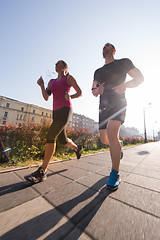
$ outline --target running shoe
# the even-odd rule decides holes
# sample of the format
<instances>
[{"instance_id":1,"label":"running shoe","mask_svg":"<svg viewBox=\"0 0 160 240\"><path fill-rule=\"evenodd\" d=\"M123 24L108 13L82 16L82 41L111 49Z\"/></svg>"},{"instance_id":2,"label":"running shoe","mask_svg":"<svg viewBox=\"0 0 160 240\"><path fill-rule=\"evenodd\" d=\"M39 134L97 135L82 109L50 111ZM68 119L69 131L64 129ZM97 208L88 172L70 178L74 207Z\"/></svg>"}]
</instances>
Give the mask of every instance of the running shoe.
<instances>
[{"instance_id":1,"label":"running shoe","mask_svg":"<svg viewBox=\"0 0 160 240\"><path fill-rule=\"evenodd\" d=\"M77 158L78 159L80 159L81 155L80 150L81 152L82 146L80 145L78 145L78 147L77 151L75 151Z\"/></svg>"},{"instance_id":2,"label":"running shoe","mask_svg":"<svg viewBox=\"0 0 160 240\"><path fill-rule=\"evenodd\" d=\"M110 177L107 182L107 188L113 190L115 190L119 187L121 180L119 172L115 170L112 170L110 173Z\"/></svg>"},{"instance_id":3,"label":"running shoe","mask_svg":"<svg viewBox=\"0 0 160 240\"><path fill-rule=\"evenodd\" d=\"M24 175L24 179L33 183L38 183L43 181L46 180L47 176L47 172L43 172L45 171L41 168L43 167L39 167L38 170L29 175L25 176Z\"/></svg>"}]
</instances>

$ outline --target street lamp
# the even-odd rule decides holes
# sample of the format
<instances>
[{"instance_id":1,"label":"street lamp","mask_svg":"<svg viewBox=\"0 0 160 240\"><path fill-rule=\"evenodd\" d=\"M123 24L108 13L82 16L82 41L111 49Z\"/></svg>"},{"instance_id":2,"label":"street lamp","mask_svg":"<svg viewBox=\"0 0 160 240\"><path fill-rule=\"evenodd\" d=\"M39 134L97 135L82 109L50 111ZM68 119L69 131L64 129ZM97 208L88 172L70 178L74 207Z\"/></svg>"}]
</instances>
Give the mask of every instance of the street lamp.
<instances>
[{"instance_id":1,"label":"street lamp","mask_svg":"<svg viewBox=\"0 0 160 240\"><path fill-rule=\"evenodd\" d=\"M146 125L146 116L145 118L146 109L147 108L143 107L143 111L144 121L144 142L147 143L148 142L147 138ZM149 103L148 106L152 106L152 103Z\"/></svg>"},{"instance_id":2,"label":"street lamp","mask_svg":"<svg viewBox=\"0 0 160 240\"><path fill-rule=\"evenodd\" d=\"M155 124L157 124L157 122L156 120L153 124L153 141L155 142L156 141L155 132Z\"/></svg>"},{"instance_id":3,"label":"street lamp","mask_svg":"<svg viewBox=\"0 0 160 240\"><path fill-rule=\"evenodd\" d=\"M144 142L147 143L147 139L146 126L145 113L145 108L143 109L144 121Z\"/></svg>"}]
</instances>

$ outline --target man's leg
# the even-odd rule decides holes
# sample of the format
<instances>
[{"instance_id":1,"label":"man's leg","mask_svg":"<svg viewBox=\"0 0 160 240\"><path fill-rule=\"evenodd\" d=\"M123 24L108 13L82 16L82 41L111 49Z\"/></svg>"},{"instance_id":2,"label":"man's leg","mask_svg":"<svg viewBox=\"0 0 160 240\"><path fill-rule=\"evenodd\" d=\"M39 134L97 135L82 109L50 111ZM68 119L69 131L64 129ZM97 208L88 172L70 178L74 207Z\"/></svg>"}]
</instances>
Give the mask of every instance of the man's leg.
<instances>
[{"instance_id":1,"label":"man's leg","mask_svg":"<svg viewBox=\"0 0 160 240\"><path fill-rule=\"evenodd\" d=\"M109 146L109 142L107 134L107 130L105 129L100 129L99 131L100 135L100 139L102 143Z\"/></svg>"},{"instance_id":2,"label":"man's leg","mask_svg":"<svg viewBox=\"0 0 160 240\"><path fill-rule=\"evenodd\" d=\"M111 158L112 160L112 170L115 170L119 172L119 168L121 155L121 145L119 141L119 131L121 124L121 122L116 120L110 120L107 125L107 134L109 142Z\"/></svg>"}]
</instances>

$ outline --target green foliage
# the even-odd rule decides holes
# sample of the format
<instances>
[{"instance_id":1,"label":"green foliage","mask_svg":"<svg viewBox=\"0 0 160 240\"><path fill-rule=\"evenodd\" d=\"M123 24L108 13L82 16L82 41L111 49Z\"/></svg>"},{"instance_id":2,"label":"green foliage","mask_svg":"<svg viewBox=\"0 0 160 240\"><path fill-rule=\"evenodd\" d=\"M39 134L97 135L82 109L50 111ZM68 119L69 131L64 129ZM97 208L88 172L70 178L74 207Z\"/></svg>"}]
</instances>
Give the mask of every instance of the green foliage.
<instances>
[{"instance_id":1,"label":"green foliage","mask_svg":"<svg viewBox=\"0 0 160 240\"><path fill-rule=\"evenodd\" d=\"M29 124L29 126L22 125L18 127L11 125L7 126L7 125L0 127L0 135L4 144L5 148L11 147L11 150L7 153L15 166L19 162L24 162L30 159L37 160L43 159L45 150L46 138L47 133L49 128L49 125L45 123L41 124ZM85 128L80 130L67 130L68 137L72 139L76 144L81 144L83 148L82 153L86 151L92 150L96 150L108 147L101 143L99 134L95 134L89 133ZM64 159L73 157L73 150L62 145L57 141L56 151L55 156L59 158ZM120 137L123 142L124 146L130 144L135 144L144 143L144 139L140 138L124 138ZM3 152L1 146L0 151L0 155L1 163L7 162L6 156Z\"/></svg>"}]
</instances>

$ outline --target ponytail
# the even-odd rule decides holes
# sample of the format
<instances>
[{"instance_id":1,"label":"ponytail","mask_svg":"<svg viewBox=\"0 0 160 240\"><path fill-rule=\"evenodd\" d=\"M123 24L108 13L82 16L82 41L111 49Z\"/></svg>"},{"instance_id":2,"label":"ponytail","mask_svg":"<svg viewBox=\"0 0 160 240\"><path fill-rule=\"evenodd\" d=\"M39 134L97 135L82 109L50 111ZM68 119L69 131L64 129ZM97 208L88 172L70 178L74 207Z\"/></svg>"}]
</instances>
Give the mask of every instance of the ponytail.
<instances>
[{"instance_id":1,"label":"ponytail","mask_svg":"<svg viewBox=\"0 0 160 240\"><path fill-rule=\"evenodd\" d=\"M62 63L64 67L65 69L66 67L65 74L66 76L69 75L68 68L68 66L66 62L62 60L60 60Z\"/></svg>"}]
</instances>

